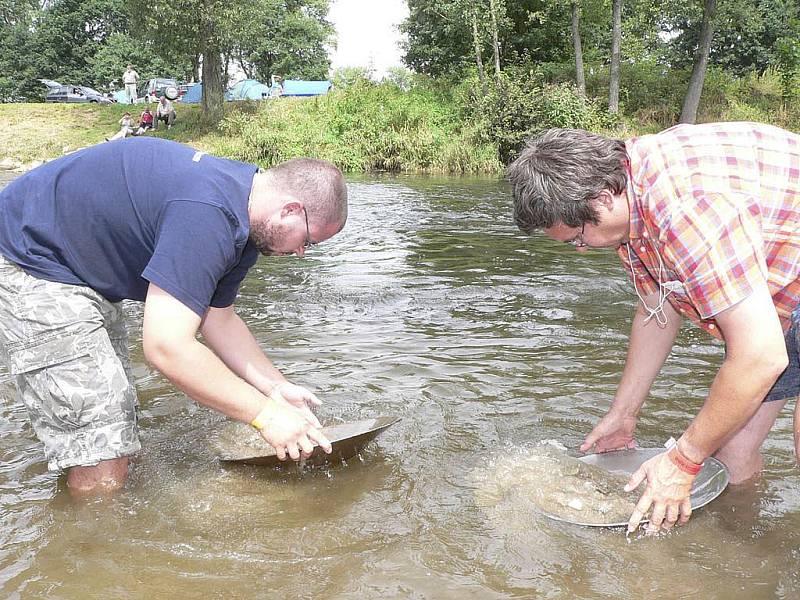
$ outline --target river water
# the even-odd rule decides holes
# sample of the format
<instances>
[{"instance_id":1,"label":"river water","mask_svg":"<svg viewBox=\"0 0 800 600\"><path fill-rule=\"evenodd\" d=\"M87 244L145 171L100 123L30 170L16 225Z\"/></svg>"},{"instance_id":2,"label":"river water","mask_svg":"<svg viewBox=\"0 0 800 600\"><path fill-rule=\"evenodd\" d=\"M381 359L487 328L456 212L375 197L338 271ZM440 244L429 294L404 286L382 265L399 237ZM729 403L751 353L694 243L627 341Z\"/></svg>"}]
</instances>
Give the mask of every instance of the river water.
<instances>
[{"instance_id":1,"label":"river water","mask_svg":"<svg viewBox=\"0 0 800 600\"><path fill-rule=\"evenodd\" d=\"M305 473L279 473L258 467L225 467L215 459L219 439L232 425L222 416L192 403L145 363L141 351L141 306L127 306L140 405L142 450L126 488L111 499L74 503L57 474L50 473L5 369L0 370L0 592L2 598L88 599L173 598L499 599L504 598L797 598L800 594L800 483L793 459L791 405L784 410L764 447L767 469L760 480L728 489L717 501L695 513L689 524L661 537L625 536L623 531L582 528L541 518L519 490L486 505L484 489L497 489L495 463L549 438L574 449L610 403L621 370L635 297L612 251L593 251L582 255L540 236L525 237L512 225L508 187L496 180L387 177L350 180L351 214L345 231L305 257L261 258L241 289L240 312L275 362L292 380L313 388L325 402L318 415L326 424L390 414L403 418L347 465ZM644 408L638 431L639 444L654 447L681 433L699 409L721 358L722 349L702 332L687 326Z\"/></svg>"}]
</instances>

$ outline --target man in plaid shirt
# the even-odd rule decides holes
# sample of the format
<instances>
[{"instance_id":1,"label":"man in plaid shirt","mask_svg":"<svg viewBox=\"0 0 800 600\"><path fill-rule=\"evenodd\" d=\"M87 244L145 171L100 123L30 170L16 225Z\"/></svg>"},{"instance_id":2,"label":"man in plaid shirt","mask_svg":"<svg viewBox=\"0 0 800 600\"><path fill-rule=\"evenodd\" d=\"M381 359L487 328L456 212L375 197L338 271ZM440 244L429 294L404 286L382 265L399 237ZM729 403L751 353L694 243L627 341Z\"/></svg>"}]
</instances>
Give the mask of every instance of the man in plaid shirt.
<instances>
[{"instance_id":1,"label":"man in plaid shirt","mask_svg":"<svg viewBox=\"0 0 800 600\"><path fill-rule=\"evenodd\" d=\"M655 378L669 354L684 316L726 343L726 355L704 405L673 448L647 462L631 477L626 490L648 482L627 527L633 531L651 508L651 529L669 528L690 518L690 487L704 460L713 454L727 465L734 483L756 475L763 466L759 449L786 400L800 395L800 362L797 337L800 331L800 136L775 127L748 122L676 126L663 132L622 142L578 130L552 129L532 138L508 171L514 194L516 224L528 234L540 228L550 237L578 249L615 247L632 279L640 300L633 321L626 364L610 410L587 436L580 450L606 451L634 446L636 418ZM796 417L795 446L800 446Z\"/></svg>"}]
</instances>

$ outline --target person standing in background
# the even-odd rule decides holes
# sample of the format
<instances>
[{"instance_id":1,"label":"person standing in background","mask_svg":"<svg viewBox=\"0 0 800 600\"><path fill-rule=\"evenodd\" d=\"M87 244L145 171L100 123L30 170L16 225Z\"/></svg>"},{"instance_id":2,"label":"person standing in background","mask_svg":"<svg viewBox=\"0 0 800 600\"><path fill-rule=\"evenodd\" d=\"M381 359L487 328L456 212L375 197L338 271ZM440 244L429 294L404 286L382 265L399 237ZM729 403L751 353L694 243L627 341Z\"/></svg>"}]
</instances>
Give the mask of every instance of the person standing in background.
<instances>
[{"instance_id":1,"label":"person standing in background","mask_svg":"<svg viewBox=\"0 0 800 600\"><path fill-rule=\"evenodd\" d=\"M139 78L138 73L134 70L133 65L128 64L126 70L123 74L122 78L125 89L127 99L130 104L132 104L136 102L138 98L137 93L137 86Z\"/></svg>"}]
</instances>

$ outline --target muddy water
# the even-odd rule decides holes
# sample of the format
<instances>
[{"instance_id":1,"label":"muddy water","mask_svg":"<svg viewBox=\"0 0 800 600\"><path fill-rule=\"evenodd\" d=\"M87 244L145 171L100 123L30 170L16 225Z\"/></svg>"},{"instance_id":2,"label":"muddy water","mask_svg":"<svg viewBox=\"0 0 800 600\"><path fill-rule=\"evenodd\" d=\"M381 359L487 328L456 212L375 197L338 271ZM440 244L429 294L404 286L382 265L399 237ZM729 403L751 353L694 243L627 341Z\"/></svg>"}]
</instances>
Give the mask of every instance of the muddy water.
<instances>
[{"instance_id":1,"label":"muddy water","mask_svg":"<svg viewBox=\"0 0 800 600\"><path fill-rule=\"evenodd\" d=\"M4 369L0 373L0 598L411 598L415 599L574 598L797 598L800 594L800 482L793 463L790 408L785 409L766 444L767 471L761 481L730 489L683 527L663 538L626 538L620 530L582 529L542 518L521 493L487 508L476 499L496 485L492 465L547 438L574 448L609 403L621 368L634 297L613 254L596 252L580 255L544 238L521 236L510 222L507 189L495 180L385 178L353 180L351 217L344 233L300 258L262 259L246 280L240 300L241 311L262 344L288 376L313 388L325 402L319 415L326 424L390 414L403 417L348 465L309 473L275 473L256 467L224 467L216 461L213 449L230 426L221 416L192 403L144 363L140 347L140 306L128 306L141 414L142 451L127 488L113 499L75 505L57 475L47 472L41 452ZM686 328L641 417L639 443L653 446L682 431L699 408L721 357L721 348L696 329Z\"/></svg>"}]
</instances>

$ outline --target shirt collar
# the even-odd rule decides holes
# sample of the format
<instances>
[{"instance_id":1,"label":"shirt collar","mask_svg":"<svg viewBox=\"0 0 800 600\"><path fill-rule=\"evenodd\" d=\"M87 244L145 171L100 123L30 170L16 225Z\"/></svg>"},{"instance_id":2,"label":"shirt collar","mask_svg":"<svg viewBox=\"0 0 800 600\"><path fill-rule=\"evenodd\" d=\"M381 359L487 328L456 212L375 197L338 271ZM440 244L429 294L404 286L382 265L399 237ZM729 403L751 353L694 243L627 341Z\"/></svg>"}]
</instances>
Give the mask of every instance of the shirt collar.
<instances>
[{"instance_id":1,"label":"shirt collar","mask_svg":"<svg viewBox=\"0 0 800 600\"><path fill-rule=\"evenodd\" d=\"M629 144L626 144L629 158L628 163L626 166L627 172L627 181L625 193L628 202L630 218L629 219L629 225L628 244L643 237L642 233L645 231L645 224L639 201L641 190L634 183L632 168L631 154Z\"/></svg>"}]
</instances>

